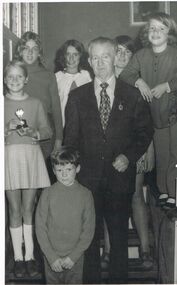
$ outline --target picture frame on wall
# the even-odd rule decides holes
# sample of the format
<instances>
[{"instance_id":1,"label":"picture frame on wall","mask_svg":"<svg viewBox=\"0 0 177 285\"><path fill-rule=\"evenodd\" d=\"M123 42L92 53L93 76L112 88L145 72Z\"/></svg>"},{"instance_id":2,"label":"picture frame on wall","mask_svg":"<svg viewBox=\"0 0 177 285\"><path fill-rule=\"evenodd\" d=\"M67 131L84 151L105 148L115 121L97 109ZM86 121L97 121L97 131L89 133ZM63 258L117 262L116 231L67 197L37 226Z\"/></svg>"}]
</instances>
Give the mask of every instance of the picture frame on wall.
<instances>
[{"instance_id":1,"label":"picture frame on wall","mask_svg":"<svg viewBox=\"0 0 177 285\"><path fill-rule=\"evenodd\" d=\"M146 23L148 18L150 14L157 12L163 12L169 14L170 14L170 2L164 1L154 2L148 1L146 2L139 1L135 2L130 2L130 22L131 26L138 26L142 25Z\"/></svg>"}]
</instances>

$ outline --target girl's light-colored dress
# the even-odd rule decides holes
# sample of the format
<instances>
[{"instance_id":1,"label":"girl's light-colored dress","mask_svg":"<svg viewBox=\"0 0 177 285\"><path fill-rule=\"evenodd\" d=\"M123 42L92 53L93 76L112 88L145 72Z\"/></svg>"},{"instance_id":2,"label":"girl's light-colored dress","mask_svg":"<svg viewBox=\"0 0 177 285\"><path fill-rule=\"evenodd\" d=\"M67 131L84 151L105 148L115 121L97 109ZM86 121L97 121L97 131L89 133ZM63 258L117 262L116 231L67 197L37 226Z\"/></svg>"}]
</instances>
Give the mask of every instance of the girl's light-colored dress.
<instances>
[{"instance_id":1,"label":"girl's light-colored dress","mask_svg":"<svg viewBox=\"0 0 177 285\"><path fill-rule=\"evenodd\" d=\"M42 188L50 186L50 182L44 159L39 143L39 140L26 136L20 136L16 130L8 131L7 127L7 123L12 119L17 119L16 113L19 109L24 111L22 119L26 120L28 126L32 127L38 131L39 136L40 140L45 140L51 138L52 132L48 122L47 117L42 104L38 99L30 97L26 94L22 100L13 100L8 94L4 99L4 113L5 135L5 190L28 189L35 189Z\"/></svg>"},{"instance_id":2,"label":"girl's light-colored dress","mask_svg":"<svg viewBox=\"0 0 177 285\"><path fill-rule=\"evenodd\" d=\"M88 71L84 70L81 70L81 71L75 74L68 73L64 71L60 71L55 74L56 76L57 83L58 87L58 91L60 99L61 105L62 117L63 127L65 123L65 109L68 98L69 91L75 88L83 85L91 81L92 80Z\"/></svg>"}]
</instances>

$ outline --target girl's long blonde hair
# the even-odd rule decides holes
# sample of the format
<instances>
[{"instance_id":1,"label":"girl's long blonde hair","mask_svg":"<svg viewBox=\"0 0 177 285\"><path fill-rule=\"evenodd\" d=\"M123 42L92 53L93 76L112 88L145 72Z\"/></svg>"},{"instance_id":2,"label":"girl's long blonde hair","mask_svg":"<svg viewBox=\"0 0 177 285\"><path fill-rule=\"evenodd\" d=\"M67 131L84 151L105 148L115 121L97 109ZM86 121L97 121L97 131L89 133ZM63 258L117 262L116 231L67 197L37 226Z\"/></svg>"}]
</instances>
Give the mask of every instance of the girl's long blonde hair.
<instances>
[{"instance_id":1,"label":"girl's long blonde hair","mask_svg":"<svg viewBox=\"0 0 177 285\"><path fill-rule=\"evenodd\" d=\"M151 43L149 42L148 35L149 27L151 19L152 20L156 20L160 22L164 25L169 28L168 39L168 45L177 46L177 25L173 18L168 14L161 12L157 12L159 13L151 14L149 17L149 19L147 23L140 29L139 34L138 36L144 48L145 47L151 46Z\"/></svg>"}]
</instances>

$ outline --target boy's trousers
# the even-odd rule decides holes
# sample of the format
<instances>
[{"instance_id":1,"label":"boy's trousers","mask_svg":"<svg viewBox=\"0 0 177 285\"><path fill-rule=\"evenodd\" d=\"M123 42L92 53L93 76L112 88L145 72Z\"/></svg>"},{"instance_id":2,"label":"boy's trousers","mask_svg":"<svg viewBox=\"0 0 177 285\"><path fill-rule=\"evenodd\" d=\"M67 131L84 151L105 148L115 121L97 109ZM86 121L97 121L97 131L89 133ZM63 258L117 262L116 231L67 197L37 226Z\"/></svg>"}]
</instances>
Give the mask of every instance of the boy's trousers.
<instances>
[{"instance_id":1,"label":"boy's trousers","mask_svg":"<svg viewBox=\"0 0 177 285\"><path fill-rule=\"evenodd\" d=\"M74 265L70 270L64 270L61 272L56 272L52 270L46 258L44 256L44 260L45 274L46 284L82 284L83 268L83 264L84 256L81 256L80 258Z\"/></svg>"}]
</instances>

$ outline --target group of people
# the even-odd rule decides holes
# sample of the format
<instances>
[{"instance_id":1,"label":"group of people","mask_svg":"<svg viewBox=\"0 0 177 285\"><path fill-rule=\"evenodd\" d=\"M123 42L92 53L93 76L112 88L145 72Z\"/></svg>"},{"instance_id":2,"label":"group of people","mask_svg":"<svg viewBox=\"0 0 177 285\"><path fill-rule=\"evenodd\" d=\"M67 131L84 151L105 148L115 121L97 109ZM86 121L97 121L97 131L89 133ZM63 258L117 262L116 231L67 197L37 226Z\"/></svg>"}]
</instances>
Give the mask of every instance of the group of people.
<instances>
[{"instance_id":1,"label":"group of people","mask_svg":"<svg viewBox=\"0 0 177 285\"><path fill-rule=\"evenodd\" d=\"M125 35L117 37L113 40L105 37L98 37L90 42L88 48L88 61L94 76L85 69L85 59L86 55L83 44L75 40L67 40L57 53L57 72L54 74L45 68L41 43L38 35L33 32L26 32L18 42L14 56L14 60L8 63L4 71L5 96L4 100L5 120L5 191L8 203L9 215L9 226L14 253L14 274L19 278L27 274L32 277L38 274L34 253L33 228L33 220L35 211L35 233L44 258L46 284L101 284L101 268L100 241L104 224L105 245L102 261L109 264L109 284L128 283L128 221L132 207L134 220L141 243L141 256L144 266L148 268L152 265L148 236L148 216L143 194L144 173L153 169L155 160L159 192L159 205L167 209L175 208L175 179L177 175L177 135L177 70L177 25L171 17L164 13L158 13L151 16L142 31L141 38L143 47L137 52L133 40ZM25 251L21 248L24 241ZM55 174L55 179L51 171Z\"/></svg>"}]
</instances>

